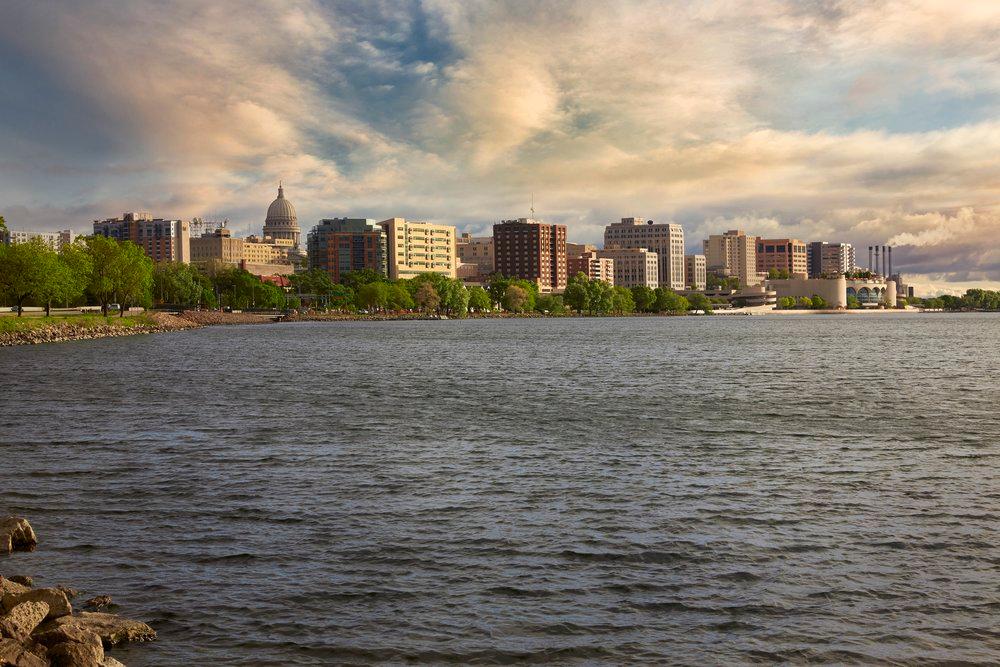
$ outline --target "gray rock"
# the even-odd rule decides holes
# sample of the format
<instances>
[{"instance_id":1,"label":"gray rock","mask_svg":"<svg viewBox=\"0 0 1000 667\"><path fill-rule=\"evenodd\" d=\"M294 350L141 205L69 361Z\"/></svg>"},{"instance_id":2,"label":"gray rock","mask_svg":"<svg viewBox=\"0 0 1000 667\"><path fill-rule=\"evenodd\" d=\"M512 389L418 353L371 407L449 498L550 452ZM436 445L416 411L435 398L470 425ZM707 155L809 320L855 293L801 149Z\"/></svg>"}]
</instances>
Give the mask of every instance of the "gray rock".
<instances>
[{"instance_id":1,"label":"gray rock","mask_svg":"<svg viewBox=\"0 0 1000 667\"><path fill-rule=\"evenodd\" d=\"M72 614L72 607L64 592L55 588L42 588L40 589L31 589L18 593L8 593L3 596L1 604L5 610L10 610L20 603L32 601L38 601L45 602L49 608L47 618L51 619Z\"/></svg>"},{"instance_id":2,"label":"gray rock","mask_svg":"<svg viewBox=\"0 0 1000 667\"><path fill-rule=\"evenodd\" d=\"M156 632L151 627L144 623L123 618L117 615L98 612L80 612L79 614L57 618L53 623L53 629L66 626L75 626L91 631L101 637L105 647L111 647L123 642L149 641L156 639Z\"/></svg>"},{"instance_id":3,"label":"gray rock","mask_svg":"<svg viewBox=\"0 0 1000 667\"><path fill-rule=\"evenodd\" d=\"M0 635L23 641L27 639L30 635L45 618L50 610L46 602L36 601L28 601L17 605L0 619Z\"/></svg>"},{"instance_id":4,"label":"gray rock","mask_svg":"<svg viewBox=\"0 0 1000 667\"><path fill-rule=\"evenodd\" d=\"M37 544L37 539L34 531L26 519L18 517L8 516L0 519L0 553L9 553L15 550L33 550Z\"/></svg>"}]
</instances>

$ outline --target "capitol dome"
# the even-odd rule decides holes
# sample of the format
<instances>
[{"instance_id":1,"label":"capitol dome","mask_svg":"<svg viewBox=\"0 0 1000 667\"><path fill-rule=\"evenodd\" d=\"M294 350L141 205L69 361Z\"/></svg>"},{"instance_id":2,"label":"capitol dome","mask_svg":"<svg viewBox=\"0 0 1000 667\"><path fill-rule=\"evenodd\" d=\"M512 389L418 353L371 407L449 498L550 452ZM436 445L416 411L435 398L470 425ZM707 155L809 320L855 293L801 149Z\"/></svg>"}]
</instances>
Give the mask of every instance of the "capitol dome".
<instances>
[{"instance_id":1,"label":"capitol dome","mask_svg":"<svg viewBox=\"0 0 1000 667\"><path fill-rule=\"evenodd\" d=\"M279 184L277 198L269 205L263 229L264 236L269 236L276 239L290 239L297 248L299 244L301 230L297 221L297 217L295 209L291 202L284 197L283 186Z\"/></svg>"}]
</instances>

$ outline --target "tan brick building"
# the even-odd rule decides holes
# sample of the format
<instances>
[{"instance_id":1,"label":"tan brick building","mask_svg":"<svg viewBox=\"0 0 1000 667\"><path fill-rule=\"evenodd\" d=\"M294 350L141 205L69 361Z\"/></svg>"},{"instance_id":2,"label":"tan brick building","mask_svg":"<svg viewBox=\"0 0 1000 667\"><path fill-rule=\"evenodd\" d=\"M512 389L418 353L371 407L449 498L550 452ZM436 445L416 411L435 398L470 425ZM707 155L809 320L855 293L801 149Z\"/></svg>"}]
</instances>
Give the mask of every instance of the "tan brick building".
<instances>
[{"instance_id":1,"label":"tan brick building","mask_svg":"<svg viewBox=\"0 0 1000 667\"><path fill-rule=\"evenodd\" d=\"M608 248L596 252L600 258L613 260L614 286L630 287L643 285L654 289L659 286L659 278L660 274L657 253L645 248Z\"/></svg>"},{"instance_id":2,"label":"tan brick building","mask_svg":"<svg viewBox=\"0 0 1000 667\"><path fill-rule=\"evenodd\" d=\"M417 221L408 221L403 218L391 218L378 223L385 230L386 240L388 277L392 279L408 279L424 273L437 273L450 278L456 278L456 227Z\"/></svg>"}]
</instances>

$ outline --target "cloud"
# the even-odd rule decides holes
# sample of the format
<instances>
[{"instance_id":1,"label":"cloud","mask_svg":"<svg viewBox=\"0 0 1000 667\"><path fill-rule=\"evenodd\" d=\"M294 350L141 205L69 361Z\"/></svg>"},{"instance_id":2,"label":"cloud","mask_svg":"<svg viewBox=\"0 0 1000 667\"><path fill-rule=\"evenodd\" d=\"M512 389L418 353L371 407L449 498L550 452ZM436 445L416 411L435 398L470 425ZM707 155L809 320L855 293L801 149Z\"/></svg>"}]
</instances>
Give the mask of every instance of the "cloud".
<instances>
[{"instance_id":1,"label":"cloud","mask_svg":"<svg viewBox=\"0 0 1000 667\"><path fill-rule=\"evenodd\" d=\"M1000 94L1000 8L995 3L892 0L871 3L713 0L696 3L572 0L543 3L440 0L406 3L293 0L145 1L105 0L12 4L0 26L0 83L12 95L0 109L0 199L14 225L86 229L87 221L137 207L170 216L227 215L251 230L259 224L281 178L304 223L334 215L434 219L481 231L502 217L525 215L533 192L540 216L568 224L574 240L600 241L603 225L627 214L683 223L691 250L708 234L738 225L758 234L879 244L894 238L905 270L954 280L1000 280L1000 269L981 241L998 231L993 205L1000 200L1000 124L995 120Z\"/></svg>"}]
</instances>

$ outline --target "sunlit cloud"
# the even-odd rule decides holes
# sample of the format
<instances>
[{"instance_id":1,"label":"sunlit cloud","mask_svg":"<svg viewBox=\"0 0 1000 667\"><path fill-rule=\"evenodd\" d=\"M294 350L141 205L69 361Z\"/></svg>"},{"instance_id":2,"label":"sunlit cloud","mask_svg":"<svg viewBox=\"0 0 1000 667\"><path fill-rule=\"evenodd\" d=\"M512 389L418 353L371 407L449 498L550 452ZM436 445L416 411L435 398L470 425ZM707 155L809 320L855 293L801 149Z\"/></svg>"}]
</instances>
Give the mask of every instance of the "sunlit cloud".
<instances>
[{"instance_id":1,"label":"sunlit cloud","mask_svg":"<svg viewBox=\"0 0 1000 667\"><path fill-rule=\"evenodd\" d=\"M115 0L10 4L0 25L0 82L9 97L0 108L0 212L16 227L87 229L88 220L139 208L170 216L229 216L237 229L257 230L280 178L304 223L335 215L434 219L481 233L499 218L526 215L533 195L539 216L568 224L574 241L599 241L604 224L629 215L682 222L692 251L705 235L737 226L764 235L899 246L899 267L929 285L1000 280L1000 264L990 246L1000 231L995 206L1000 200L1000 122L1000 6L993 2L888 1L871 3L790 1L606 2L562 0L548 3L445 1L392 3L273 0L163 3Z\"/></svg>"}]
</instances>

